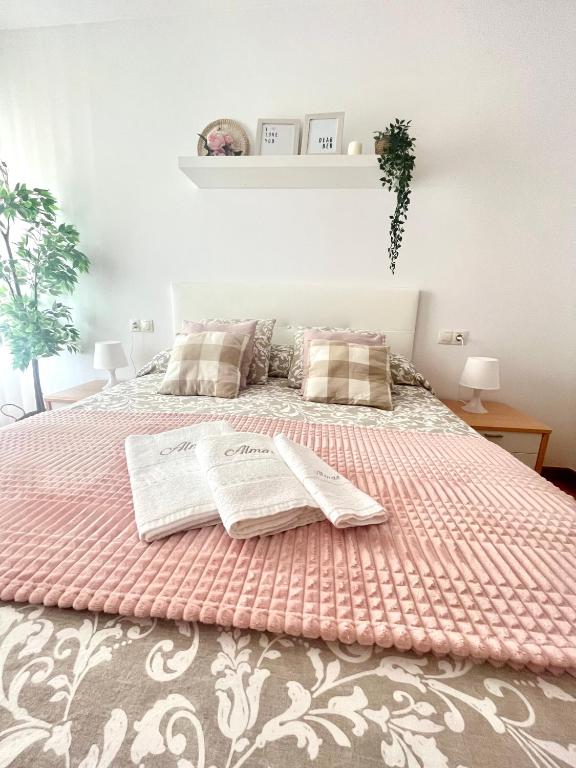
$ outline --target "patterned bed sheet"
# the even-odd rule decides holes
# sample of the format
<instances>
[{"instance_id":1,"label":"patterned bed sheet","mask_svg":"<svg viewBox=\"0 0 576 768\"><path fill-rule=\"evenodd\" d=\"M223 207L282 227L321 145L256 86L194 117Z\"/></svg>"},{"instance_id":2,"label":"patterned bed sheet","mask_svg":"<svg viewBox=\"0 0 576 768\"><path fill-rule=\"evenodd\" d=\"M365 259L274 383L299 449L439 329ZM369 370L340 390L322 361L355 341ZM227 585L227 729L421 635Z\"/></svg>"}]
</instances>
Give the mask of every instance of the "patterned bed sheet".
<instances>
[{"instance_id":1,"label":"patterned bed sheet","mask_svg":"<svg viewBox=\"0 0 576 768\"><path fill-rule=\"evenodd\" d=\"M72 406L90 410L143 411L198 413L216 413L220 415L253 414L273 418L284 418L316 423L336 423L404 430L461 434L476 433L454 414L434 395L423 387L403 385L393 387L393 410L385 411L369 407L324 404L304 401L300 390L289 387L286 379L270 379L267 385L251 386L241 392L238 398L232 399L185 396L171 396L156 394L163 377L163 374L152 374L123 382L115 387L105 390Z\"/></svg>"},{"instance_id":2,"label":"patterned bed sheet","mask_svg":"<svg viewBox=\"0 0 576 768\"><path fill-rule=\"evenodd\" d=\"M576 680L566 675L559 678L463 660L321 641L192 623L143 619L8 603L0 605L0 766L102 768L132 766L163 768L247 768L317 766L321 768L388 766L403 768L498 768L509 765L560 768L576 765ZM338 422L394 429L469 434L470 430L426 389L406 386L395 387L393 412L307 403L282 380L247 390L235 401L157 395L159 374L121 383L72 407L113 411L177 411L227 414L250 413L322 423Z\"/></svg>"}]
</instances>

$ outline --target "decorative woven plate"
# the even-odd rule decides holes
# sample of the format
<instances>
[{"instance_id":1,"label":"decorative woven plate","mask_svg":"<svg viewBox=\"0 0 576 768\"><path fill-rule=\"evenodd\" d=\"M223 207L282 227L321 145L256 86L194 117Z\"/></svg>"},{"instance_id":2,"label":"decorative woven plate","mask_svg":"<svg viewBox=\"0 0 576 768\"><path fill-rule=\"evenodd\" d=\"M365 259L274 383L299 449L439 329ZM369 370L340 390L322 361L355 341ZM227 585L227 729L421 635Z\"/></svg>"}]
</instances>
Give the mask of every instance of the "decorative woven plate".
<instances>
[{"instance_id":1,"label":"decorative woven plate","mask_svg":"<svg viewBox=\"0 0 576 768\"><path fill-rule=\"evenodd\" d=\"M249 155L249 139L243 127L236 121L224 118L212 122L207 125L200 135L197 151L200 156L228 156Z\"/></svg>"}]
</instances>

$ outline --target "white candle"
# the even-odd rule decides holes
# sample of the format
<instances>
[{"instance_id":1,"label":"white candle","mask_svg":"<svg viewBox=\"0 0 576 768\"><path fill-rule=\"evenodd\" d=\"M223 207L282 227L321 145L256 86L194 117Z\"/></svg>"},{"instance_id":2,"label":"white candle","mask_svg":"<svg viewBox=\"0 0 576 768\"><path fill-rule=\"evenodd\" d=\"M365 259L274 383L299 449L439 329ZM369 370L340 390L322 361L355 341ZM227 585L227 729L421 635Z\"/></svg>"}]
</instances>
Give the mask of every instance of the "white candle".
<instances>
[{"instance_id":1,"label":"white candle","mask_svg":"<svg viewBox=\"0 0 576 768\"><path fill-rule=\"evenodd\" d=\"M362 154L362 143L358 141L351 141L348 146L348 155L358 155Z\"/></svg>"}]
</instances>

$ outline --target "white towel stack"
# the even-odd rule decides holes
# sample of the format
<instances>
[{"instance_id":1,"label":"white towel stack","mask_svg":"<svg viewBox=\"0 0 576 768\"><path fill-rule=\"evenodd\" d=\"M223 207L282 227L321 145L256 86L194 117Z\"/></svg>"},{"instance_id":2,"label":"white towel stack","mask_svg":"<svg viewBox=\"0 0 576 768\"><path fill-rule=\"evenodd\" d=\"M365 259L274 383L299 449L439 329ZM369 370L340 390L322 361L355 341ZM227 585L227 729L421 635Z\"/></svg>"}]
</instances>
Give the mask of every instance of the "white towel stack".
<instances>
[{"instance_id":1,"label":"white towel stack","mask_svg":"<svg viewBox=\"0 0 576 768\"><path fill-rule=\"evenodd\" d=\"M148 542L185 529L202 527L220 522L220 517L210 489L196 458L196 446L200 439L209 436L233 433L233 429L225 422L209 422L157 434L128 436L125 443L126 455L132 490L137 529L141 539Z\"/></svg>"},{"instance_id":2,"label":"white towel stack","mask_svg":"<svg viewBox=\"0 0 576 768\"><path fill-rule=\"evenodd\" d=\"M335 527L341 528L386 522L388 515L378 502L353 485L349 480L340 474L308 448L295 443L283 435L277 435L274 439L275 446L281 457L308 492L325 515Z\"/></svg>"},{"instance_id":3,"label":"white towel stack","mask_svg":"<svg viewBox=\"0 0 576 768\"><path fill-rule=\"evenodd\" d=\"M212 490L223 524L231 537L242 539L258 535L269 535L321 520L324 516L314 501L277 452L274 440L263 435L250 433L236 433L213 437L207 437L199 442L197 450L198 461Z\"/></svg>"},{"instance_id":4,"label":"white towel stack","mask_svg":"<svg viewBox=\"0 0 576 768\"><path fill-rule=\"evenodd\" d=\"M237 433L225 422L208 422L158 434L129 436L126 440L126 454L132 490L137 528L141 539L149 542L176 532L215 524L221 521L231 537L239 539L273 534L327 518L337 529L386 522L387 514L380 504L355 486L306 447L296 444L281 434L273 438L253 433Z\"/></svg>"}]
</instances>

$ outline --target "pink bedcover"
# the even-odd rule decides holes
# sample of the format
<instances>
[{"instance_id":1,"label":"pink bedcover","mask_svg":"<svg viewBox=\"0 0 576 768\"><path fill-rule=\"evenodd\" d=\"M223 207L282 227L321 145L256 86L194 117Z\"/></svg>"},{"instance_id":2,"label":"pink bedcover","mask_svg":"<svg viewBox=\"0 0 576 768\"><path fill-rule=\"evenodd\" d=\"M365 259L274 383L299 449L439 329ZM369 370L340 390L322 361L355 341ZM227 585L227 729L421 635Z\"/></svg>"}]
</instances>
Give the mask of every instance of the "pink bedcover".
<instances>
[{"instance_id":1,"label":"pink bedcover","mask_svg":"<svg viewBox=\"0 0 576 768\"><path fill-rule=\"evenodd\" d=\"M85 412L72 410L46 414L0 431L0 599L127 614L193 620L343 641L445 653L542 670L576 672L576 503L503 450L478 437L394 431L373 428L314 424L253 416L234 416L226 419L237 430L284 434L308 446L385 506L391 516L388 524L341 531L323 522L270 537L240 541L229 539L221 525L184 533L147 545L137 539L123 443L128 434L157 432L215 418L181 414Z\"/></svg>"}]
</instances>

